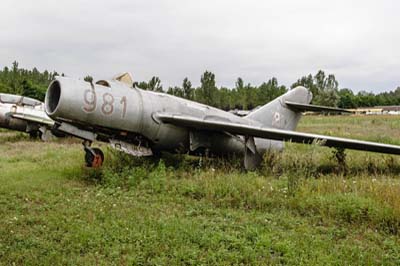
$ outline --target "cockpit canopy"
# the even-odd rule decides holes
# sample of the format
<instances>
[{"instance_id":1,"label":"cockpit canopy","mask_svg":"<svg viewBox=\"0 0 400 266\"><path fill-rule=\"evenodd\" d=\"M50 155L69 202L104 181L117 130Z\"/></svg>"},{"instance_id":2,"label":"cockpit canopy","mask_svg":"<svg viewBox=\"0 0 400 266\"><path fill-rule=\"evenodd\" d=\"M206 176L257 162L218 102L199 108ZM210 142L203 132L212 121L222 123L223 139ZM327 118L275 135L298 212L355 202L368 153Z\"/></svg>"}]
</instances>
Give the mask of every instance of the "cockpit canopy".
<instances>
[{"instance_id":1,"label":"cockpit canopy","mask_svg":"<svg viewBox=\"0 0 400 266\"><path fill-rule=\"evenodd\" d=\"M111 82L112 82L117 81L123 83L129 87L133 87L133 79L131 74L127 72L124 72L113 77L111 81L104 80L100 80L96 82L96 84L108 87L111 87Z\"/></svg>"}]
</instances>

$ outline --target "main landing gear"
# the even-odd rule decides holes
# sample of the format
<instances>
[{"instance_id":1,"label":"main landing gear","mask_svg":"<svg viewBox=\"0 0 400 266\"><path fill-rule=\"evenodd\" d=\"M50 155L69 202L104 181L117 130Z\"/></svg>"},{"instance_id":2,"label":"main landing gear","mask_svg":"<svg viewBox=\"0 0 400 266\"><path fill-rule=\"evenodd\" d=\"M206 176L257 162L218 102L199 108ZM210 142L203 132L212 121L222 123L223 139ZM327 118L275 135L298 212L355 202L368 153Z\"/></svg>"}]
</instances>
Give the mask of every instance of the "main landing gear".
<instances>
[{"instance_id":1,"label":"main landing gear","mask_svg":"<svg viewBox=\"0 0 400 266\"><path fill-rule=\"evenodd\" d=\"M104 161L104 155L100 148L93 148L89 146L91 146L91 142L85 141L83 143L85 154L85 162L87 167L90 167L97 168L101 167Z\"/></svg>"}]
</instances>

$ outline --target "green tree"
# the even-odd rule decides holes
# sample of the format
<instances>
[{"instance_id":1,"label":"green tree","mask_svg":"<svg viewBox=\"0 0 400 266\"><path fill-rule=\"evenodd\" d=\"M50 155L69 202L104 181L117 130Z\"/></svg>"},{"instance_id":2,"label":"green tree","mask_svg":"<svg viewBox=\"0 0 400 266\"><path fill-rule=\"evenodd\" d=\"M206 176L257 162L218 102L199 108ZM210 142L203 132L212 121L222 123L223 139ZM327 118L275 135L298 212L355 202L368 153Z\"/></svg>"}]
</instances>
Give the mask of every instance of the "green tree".
<instances>
[{"instance_id":1,"label":"green tree","mask_svg":"<svg viewBox=\"0 0 400 266\"><path fill-rule=\"evenodd\" d=\"M153 76L148 83L147 89L153 91L159 92L163 92L163 88L160 80L159 77Z\"/></svg>"},{"instance_id":2,"label":"green tree","mask_svg":"<svg viewBox=\"0 0 400 266\"><path fill-rule=\"evenodd\" d=\"M333 74L326 76L325 72L320 69L314 77L311 75L305 76L300 79L291 86L293 88L297 86L303 86L309 89L313 94L313 98L312 103L320 105L331 106L337 106L339 102L339 98L338 89L339 84Z\"/></svg>"},{"instance_id":3,"label":"green tree","mask_svg":"<svg viewBox=\"0 0 400 266\"><path fill-rule=\"evenodd\" d=\"M187 99L192 100L194 95L193 96L194 90L191 83L188 79L187 76L183 81L182 87L183 89L183 97Z\"/></svg>"},{"instance_id":4,"label":"green tree","mask_svg":"<svg viewBox=\"0 0 400 266\"><path fill-rule=\"evenodd\" d=\"M305 87L311 91L313 95L315 95L319 94L319 90L317 86L314 82L314 79L312 75L310 73L308 76L304 76L296 81L294 84L292 84L291 88L294 88L298 86L302 86Z\"/></svg>"},{"instance_id":5,"label":"green tree","mask_svg":"<svg viewBox=\"0 0 400 266\"><path fill-rule=\"evenodd\" d=\"M46 88L42 88L37 85L32 84L30 81L24 80L23 79L22 86L22 95L36 99L42 101L44 101L46 92Z\"/></svg>"},{"instance_id":6,"label":"green tree","mask_svg":"<svg viewBox=\"0 0 400 266\"><path fill-rule=\"evenodd\" d=\"M338 87L338 83L335 78L336 77L332 74L328 75L326 78L324 74L321 70L316 76L317 84L319 91L319 92L315 97L314 103L317 104L327 106L337 106L339 101ZM319 75L321 71L323 75L322 74L321 81L318 76Z\"/></svg>"},{"instance_id":7,"label":"green tree","mask_svg":"<svg viewBox=\"0 0 400 266\"><path fill-rule=\"evenodd\" d=\"M198 91L197 96L198 100L203 103L209 105L215 106L218 101L217 96L218 90L216 86L215 80L215 76L212 72L206 71L205 71L203 75L201 77L201 85Z\"/></svg>"},{"instance_id":8,"label":"green tree","mask_svg":"<svg viewBox=\"0 0 400 266\"><path fill-rule=\"evenodd\" d=\"M167 91L167 93L175 96L183 98L184 94L184 90L183 92L182 88L176 86L174 87L169 87Z\"/></svg>"},{"instance_id":9,"label":"green tree","mask_svg":"<svg viewBox=\"0 0 400 266\"><path fill-rule=\"evenodd\" d=\"M221 87L219 91L219 102L217 106L221 109L228 111L228 110L233 109L232 105L231 104L231 90L227 89L229 88Z\"/></svg>"},{"instance_id":10,"label":"green tree","mask_svg":"<svg viewBox=\"0 0 400 266\"><path fill-rule=\"evenodd\" d=\"M45 92L49 84L54 77L55 72L50 72L46 70L42 73L35 67L31 70L25 69L20 68L18 62L14 61L10 69L6 65L0 72L0 92L23 95L38 99L43 100Z\"/></svg>"},{"instance_id":11,"label":"green tree","mask_svg":"<svg viewBox=\"0 0 400 266\"><path fill-rule=\"evenodd\" d=\"M89 75L88 75L84 77L84 81L92 83L93 81L93 77Z\"/></svg>"},{"instance_id":12,"label":"green tree","mask_svg":"<svg viewBox=\"0 0 400 266\"><path fill-rule=\"evenodd\" d=\"M257 105L263 105L269 102L283 94L287 92L287 90L285 86L281 85L279 85L277 80L274 76L273 78L267 81L268 82L263 82L257 89L258 93L257 91L258 98Z\"/></svg>"},{"instance_id":13,"label":"green tree","mask_svg":"<svg viewBox=\"0 0 400 266\"><path fill-rule=\"evenodd\" d=\"M339 96L339 98L338 107L343 108L356 108L357 106L357 102L356 104L354 93L349 89L341 89L338 94Z\"/></svg>"},{"instance_id":14,"label":"green tree","mask_svg":"<svg viewBox=\"0 0 400 266\"><path fill-rule=\"evenodd\" d=\"M10 93L18 94L22 94L22 82L20 72L18 65L19 65L18 62L14 61L12 64L11 73L11 79L9 80L9 84L8 84L11 90Z\"/></svg>"},{"instance_id":15,"label":"green tree","mask_svg":"<svg viewBox=\"0 0 400 266\"><path fill-rule=\"evenodd\" d=\"M133 86L143 90L147 90L148 88L148 83L144 81L140 82L134 82Z\"/></svg>"},{"instance_id":16,"label":"green tree","mask_svg":"<svg viewBox=\"0 0 400 266\"><path fill-rule=\"evenodd\" d=\"M238 77L235 83L235 88L237 96L236 99L238 100L237 105L240 106L240 109L247 110L248 108L248 95L247 88L245 87L243 79L240 77Z\"/></svg>"}]
</instances>

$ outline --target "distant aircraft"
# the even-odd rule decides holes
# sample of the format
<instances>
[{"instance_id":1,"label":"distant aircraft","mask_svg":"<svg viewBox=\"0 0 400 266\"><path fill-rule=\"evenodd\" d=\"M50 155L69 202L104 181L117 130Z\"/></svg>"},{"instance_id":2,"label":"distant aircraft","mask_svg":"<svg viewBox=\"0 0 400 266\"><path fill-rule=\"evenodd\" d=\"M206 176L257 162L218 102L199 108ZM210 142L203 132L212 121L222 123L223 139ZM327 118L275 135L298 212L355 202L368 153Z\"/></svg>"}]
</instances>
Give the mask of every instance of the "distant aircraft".
<instances>
[{"instance_id":1,"label":"distant aircraft","mask_svg":"<svg viewBox=\"0 0 400 266\"><path fill-rule=\"evenodd\" d=\"M110 80L103 80L93 83L58 76L50 85L46 93L45 106L47 114L54 120L56 129L84 140L85 159L87 166L98 167L104 162L104 155L100 149L91 147L92 142L96 140L107 142L113 147L135 156L150 156L161 151L167 151L179 153L199 154L204 153L221 155L240 154L244 155L244 165L246 169L253 169L258 166L264 153L269 149L283 150L285 141L309 144L316 143L323 146L344 148L393 154L400 154L400 146L313 134L294 131L304 111L345 111L341 109L311 105L312 93L304 87L297 87L245 116L240 117L216 108L163 93L142 90L132 86L133 82L129 74L125 73Z\"/></svg>"},{"instance_id":2,"label":"distant aircraft","mask_svg":"<svg viewBox=\"0 0 400 266\"><path fill-rule=\"evenodd\" d=\"M26 132L32 136L40 136L43 140L47 140L53 135L50 129L54 126L54 121L46 115L44 108L44 104L38 100L23 96L10 94L0 93L0 127L18 131Z\"/></svg>"}]
</instances>

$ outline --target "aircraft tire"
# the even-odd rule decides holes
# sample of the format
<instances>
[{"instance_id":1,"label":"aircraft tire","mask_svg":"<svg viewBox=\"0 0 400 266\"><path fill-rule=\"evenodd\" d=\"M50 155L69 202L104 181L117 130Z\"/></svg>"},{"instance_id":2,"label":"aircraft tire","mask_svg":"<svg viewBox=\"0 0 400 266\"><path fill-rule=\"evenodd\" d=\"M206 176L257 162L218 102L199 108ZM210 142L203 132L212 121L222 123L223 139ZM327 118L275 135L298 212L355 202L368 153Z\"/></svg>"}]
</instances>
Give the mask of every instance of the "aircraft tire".
<instances>
[{"instance_id":1,"label":"aircraft tire","mask_svg":"<svg viewBox=\"0 0 400 266\"><path fill-rule=\"evenodd\" d=\"M89 167L97 168L101 167L104 161L104 154L101 149L97 148L92 148L93 153L89 150L86 150L85 153L85 158L86 166Z\"/></svg>"}]
</instances>

